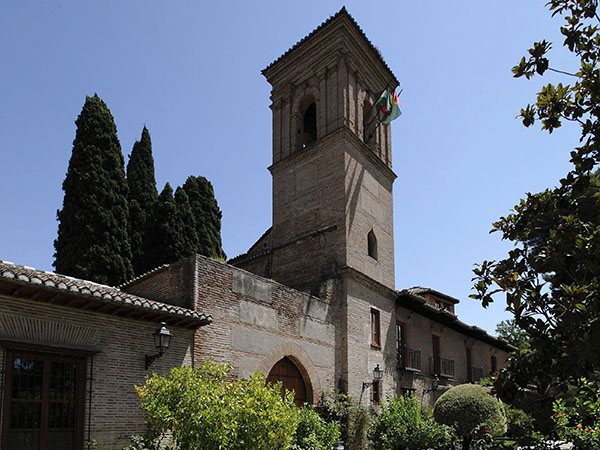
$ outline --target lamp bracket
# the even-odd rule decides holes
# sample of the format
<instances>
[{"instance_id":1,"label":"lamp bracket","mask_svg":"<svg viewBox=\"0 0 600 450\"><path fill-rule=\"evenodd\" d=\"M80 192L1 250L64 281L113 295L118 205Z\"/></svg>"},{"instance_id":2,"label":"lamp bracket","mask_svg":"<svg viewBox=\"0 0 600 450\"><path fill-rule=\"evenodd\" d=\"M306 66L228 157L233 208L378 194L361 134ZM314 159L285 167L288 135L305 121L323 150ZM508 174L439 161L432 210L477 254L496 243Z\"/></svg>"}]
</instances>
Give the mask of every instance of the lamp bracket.
<instances>
[{"instance_id":1,"label":"lamp bracket","mask_svg":"<svg viewBox=\"0 0 600 450\"><path fill-rule=\"evenodd\" d=\"M145 370L148 370L152 363L157 359L162 356L163 352L160 352L154 355L150 355L146 354L145 357Z\"/></svg>"}]
</instances>

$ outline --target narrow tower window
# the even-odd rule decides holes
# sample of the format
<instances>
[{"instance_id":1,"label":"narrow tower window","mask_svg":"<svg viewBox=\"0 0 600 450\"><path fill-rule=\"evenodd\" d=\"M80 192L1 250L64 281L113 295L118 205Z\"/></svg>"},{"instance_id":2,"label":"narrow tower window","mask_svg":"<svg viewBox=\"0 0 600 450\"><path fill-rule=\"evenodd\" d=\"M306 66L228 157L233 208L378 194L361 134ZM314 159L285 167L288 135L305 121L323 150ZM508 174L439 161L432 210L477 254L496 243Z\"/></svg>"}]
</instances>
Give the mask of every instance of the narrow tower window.
<instances>
[{"instance_id":1,"label":"narrow tower window","mask_svg":"<svg viewBox=\"0 0 600 450\"><path fill-rule=\"evenodd\" d=\"M363 140L371 149L375 148L376 135L377 124L376 111L371 103L366 99L363 104Z\"/></svg>"},{"instance_id":2,"label":"narrow tower window","mask_svg":"<svg viewBox=\"0 0 600 450\"><path fill-rule=\"evenodd\" d=\"M377 240L374 232L372 230L368 233L367 237L368 249L368 255L372 258L376 260L378 259L377 248Z\"/></svg>"},{"instance_id":3,"label":"narrow tower window","mask_svg":"<svg viewBox=\"0 0 600 450\"><path fill-rule=\"evenodd\" d=\"M303 127L302 144L303 148L312 142L316 141L317 135L316 107L316 102L312 102L306 109L303 116Z\"/></svg>"}]
</instances>

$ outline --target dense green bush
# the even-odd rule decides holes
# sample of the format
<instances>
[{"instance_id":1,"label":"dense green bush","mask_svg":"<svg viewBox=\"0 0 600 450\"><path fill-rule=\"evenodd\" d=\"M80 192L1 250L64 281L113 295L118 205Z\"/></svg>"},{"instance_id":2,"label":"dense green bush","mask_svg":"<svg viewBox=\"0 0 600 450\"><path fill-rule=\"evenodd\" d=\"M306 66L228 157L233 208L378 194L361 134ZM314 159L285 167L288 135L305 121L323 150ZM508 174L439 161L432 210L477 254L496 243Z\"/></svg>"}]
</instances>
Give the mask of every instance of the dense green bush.
<instances>
[{"instance_id":1,"label":"dense green bush","mask_svg":"<svg viewBox=\"0 0 600 450\"><path fill-rule=\"evenodd\" d=\"M360 406L352 406L348 412L348 425L347 436L345 440L345 448L348 450L362 450L367 448L367 432L371 417L369 410Z\"/></svg>"},{"instance_id":2,"label":"dense green bush","mask_svg":"<svg viewBox=\"0 0 600 450\"><path fill-rule=\"evenodd\" d=\"M295 434L292 440L291 450L331 450L335 444L339 443L340 435L340 428L338 423L334 421L327 423L317 412L311 405L306 405L299 410L299 419Z\"/></svg>"},{"instance_id":3,"label":"dense green bush","mask_svg":"<svg viewBox=\"0 0 600 450\"><path fill-rule=\"evenodd\" d=\"M464 384L452 388L440 396L434 407L434 419L440 423L451 426L463 440L463 449L469 449L472 439L480 433L495 435L500 435L506 432L506 418L503 405L497 398L489 394L489 390L483 386L472 384Z\"/></svg>"},{"instance_id":4,"label":"dense green bush","mask_svg":"<svg viewBox=\"0 0 600 450\"><path fill-rule=\"evenodd\" d=\"M337 393L328 397L323 393L320 400L315 407L315 410L327 423L336 422L340 425L341 440L347 441L348 433L348 424L350 412L353 407L351 397L343 393Z\"/></svg>"},{"instance_id":5,"label":"dense green bush","mask_svg":"<svg viewBox=\"0 0 600 450\"><path fill-rule=\"evenodd\" d=\"M293 403L293 392L289 392L284 399L280 394L281 384L265 384L262 374L256 373L248 380L236 380L228 384L225 379L231 367L205 361L202 366L194 369L187 367L174 367L168 376L154 375L146 380L145 385L137 388L141 401L141 408L146 412L150 438L155 442L167 435L171 435L176 450L278 450L286 447L290 444L298 423L298 410Z\"/></svg>"},{"instance_id":6,"label":"dense green bush","mask_svg":"<svg viewBox=\"0 0 600 450\"><path fill-rule=\"evenodd\" d=\"M556 401L554 405L554 413L553 418L556 424L557 432L560 438L574 444L573 450L596 450L600 448L600 383L594 380L580 379L578 388L574 388L566 400L561 399Z\"/></svg>"},{"instance_id":7,"label":"dense green bush","mask_svg":"<svg viewBox=\"0 0 600 450\"><path fill-rule=\"evenodd\" d=\"M431 414L421 412L417 399L414 395L405 395L407 396L390 398L382 405L381 413L372 423L368 430L368 437L370 442L375 450L409 450L432 449L447 449L450 444L450 433L446 427L435 422Z\"/></svg>"}]
</instances>

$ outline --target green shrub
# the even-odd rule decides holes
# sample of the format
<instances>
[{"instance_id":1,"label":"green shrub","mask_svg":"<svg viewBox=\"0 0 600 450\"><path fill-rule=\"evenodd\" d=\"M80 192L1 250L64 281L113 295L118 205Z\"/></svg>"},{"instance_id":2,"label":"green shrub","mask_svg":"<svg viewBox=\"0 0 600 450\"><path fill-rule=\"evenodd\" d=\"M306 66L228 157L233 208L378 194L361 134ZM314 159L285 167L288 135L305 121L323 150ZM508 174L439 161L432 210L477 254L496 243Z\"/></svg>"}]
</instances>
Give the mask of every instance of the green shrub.
<instances>
[{"instance_id":1,"label":"green shrub","mask_svg":"<svg viewBox=\"0 0 600 450\"><path fill-rule=\"evenodd\" d=\"M168 376L154 375L146 380L145 385L137 388L141 401L141 408L146 412L149 435L155 442L165 435L171 434L175 450L273 450L285 448L290 444L297 425L298 411L293 402L293 393L289 392L284 399L280 394L281 383L266 385L262 376L258 373L253 374L249 380L236 380L228 384L225 379L231 367L205 361L202 366L194 369L187 367L174 367Z\"/></svg>"},{"instance_id":2,"label":"green shrub","mask_svg":"<svg viewBox=\"0 0 600 450\"><path fill-rule=\"evenodd\" d=\"M483 386L472 384L464 384L452 388L440 396L434 407L434 419L440 423L451 426L463 440L463 449L469 449L472 439L480 433L494 435L500 435L506 432L506 418L503 405L497 398L489 394L489 390Z\"/></svg>"},{"instance_id":3,"label":"green shrub","mask_svg":"<svg viewBox=\"0 0 600 450\"><path fill-rule=\"evenodd\" d=\"M368 437L370 442L375 450L408 450L431 449L447 449L450 444L450 435L446 427L435 422L431 414L421 412L417 399L414 395L405 395L407 396L388 398L386 403L382 404L381 413L372 423L368 430Z\"/></svg>"},{"instance_id":4,"label":"green shrub","mask_svg":"<svg viewBox=\"0 0 600 450\"><path fill-rule=\"evenodd\" d=\"M290 448L293 450L331 450L335 444L339 443L340 435L340 431L339 424L334 421L328 423L317 413L313 407L309 405L305 405L299 412L299 419L295 434L292 440L292 444Z\"/></svg>"},{"instance_id":5,"label":"green shrub","mask_svg":"<svg viewBox=\"0 0 600 450\"><path fill-rule=\"evenodd\" d=\"M592 380L580 379L578 388L573 388L569 395L564 399L557 400L554 404L554 412L553 419L556 424L557 433L560 438L574 444L573 450L596 450L600 448L600 382Z\"/></svg>"},{"instance_id":6,"label":"green shrub","mask_svg":"<svg viewBox=\"0 0 600 450\"><path fill-rule=\"evenodd\" d=\"M345 448L348 450L362 450L367 448L367 436L366 436L370 421L370 413L368 409L360 406L351 406L348 412L348 425L347 436L345 440Z\"/></svg>"},{"instance_id":7,"label":"green shrub","mask_svg":"<svg viewBox=\"0 0 600 450\"><path fill-rule=\"evenodd\" d=\"M336 422L340 425L341 440L347 441L348 437L348 424L350 412L352 405L351 399L347 394L337 393L330 396L321 395L321 398L315 408L315 410L327 423Z\"/></svg>"}]
</instances>

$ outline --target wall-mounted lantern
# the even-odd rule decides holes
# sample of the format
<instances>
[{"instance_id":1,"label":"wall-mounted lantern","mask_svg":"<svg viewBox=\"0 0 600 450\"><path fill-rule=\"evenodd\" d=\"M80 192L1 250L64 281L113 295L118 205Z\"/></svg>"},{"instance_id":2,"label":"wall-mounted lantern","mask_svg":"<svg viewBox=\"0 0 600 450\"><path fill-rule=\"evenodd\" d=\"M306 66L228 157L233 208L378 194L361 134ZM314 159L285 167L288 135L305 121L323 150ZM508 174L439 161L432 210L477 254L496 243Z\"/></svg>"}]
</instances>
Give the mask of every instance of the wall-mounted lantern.
<instances>
[{"instance_id":1,"label":"wall-mounted lantern","mask_svg":"<svg viewBox=\"0 0 600 450\"><path fill-rule=\"evenodd\" d=\"M166 327L166 323L161 321L160 327L153 334L155 348L157 349L158 353L154 355L145 355L145 368L147 371L150 366L157 358L161 357L168 348L170 343L170 340L172 335Z\"/></svg>"},{"instance_id":2,"label":"wall-mounted lantern","mask_svg":"<svg viewBox=\"0 0 600 450\"><path fill-rule=\"evenodd\" d=\"M362 393L367 388L373 385L373 384L382 380L384 371L380 368L379 364L377 364L373 371L373 380L375 381L369 382L363 382L362 389Z\"/></svg>"}]
</instances>

